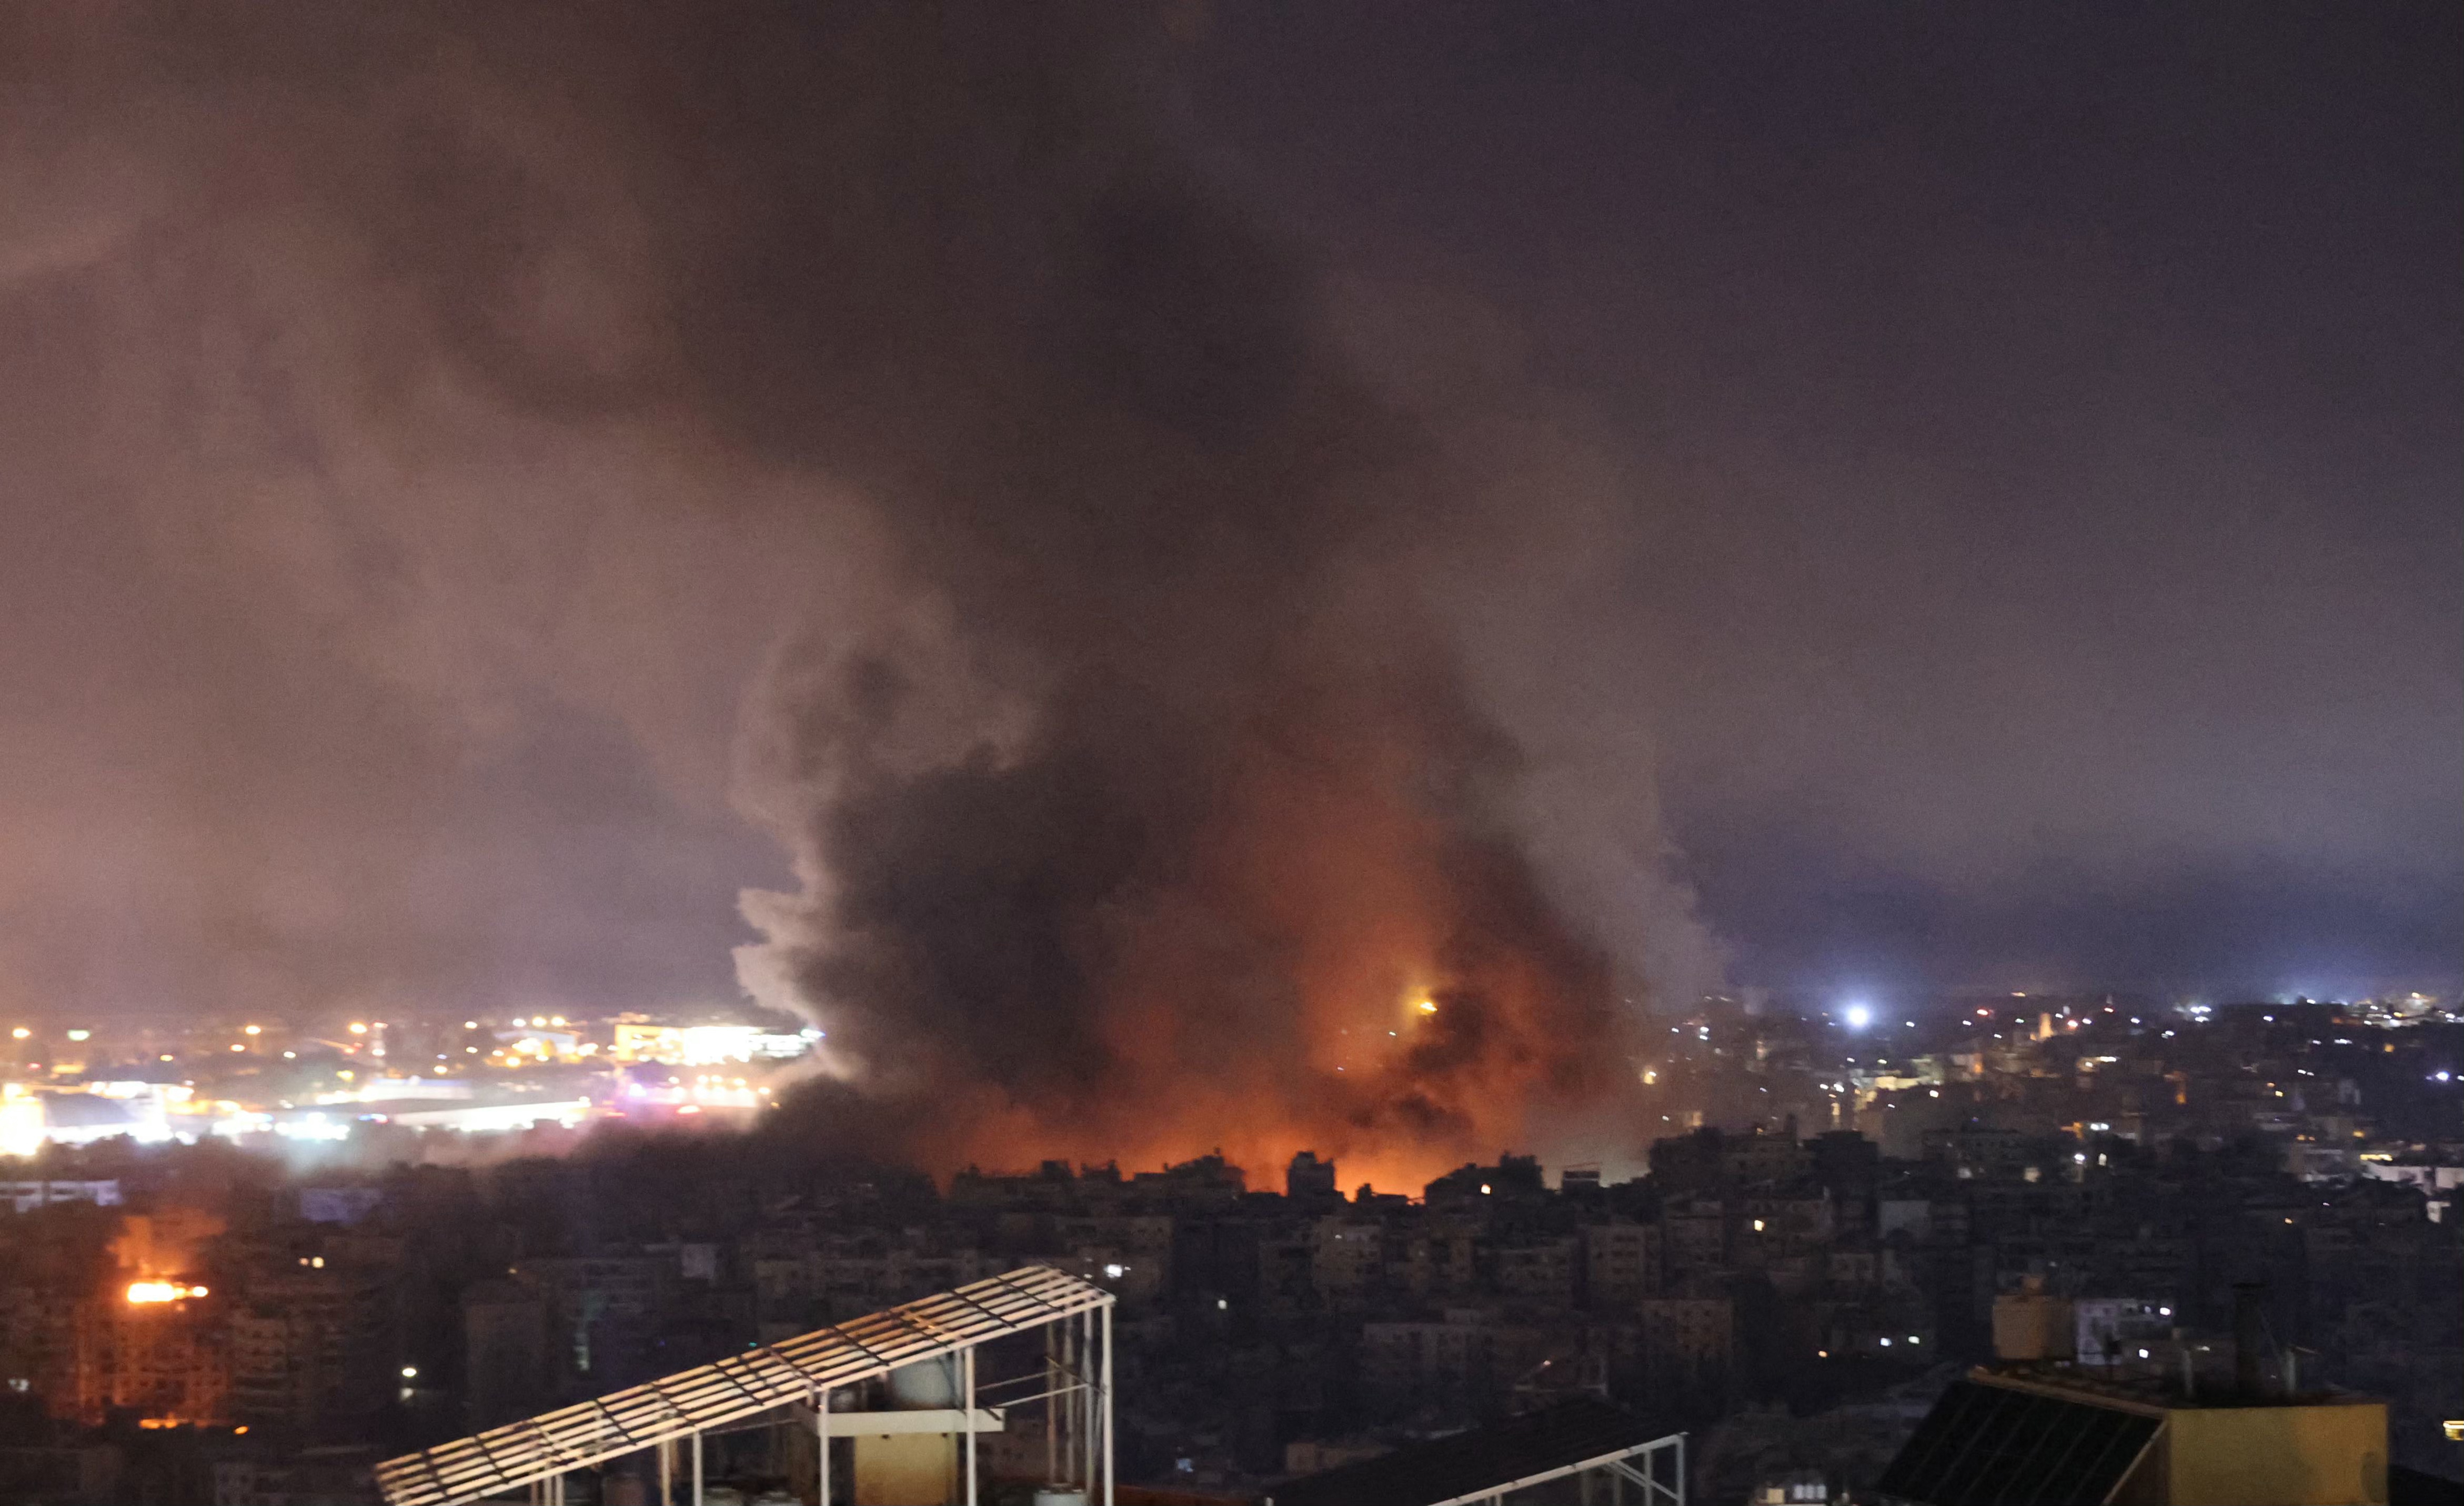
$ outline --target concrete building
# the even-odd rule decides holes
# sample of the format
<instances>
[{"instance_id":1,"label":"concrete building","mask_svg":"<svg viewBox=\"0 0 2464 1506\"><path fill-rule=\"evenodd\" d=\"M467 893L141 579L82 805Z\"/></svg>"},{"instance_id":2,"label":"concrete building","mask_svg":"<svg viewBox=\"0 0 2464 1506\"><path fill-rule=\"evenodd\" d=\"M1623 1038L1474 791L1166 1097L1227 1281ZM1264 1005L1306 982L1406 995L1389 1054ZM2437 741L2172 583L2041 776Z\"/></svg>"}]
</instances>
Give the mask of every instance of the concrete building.
<instances>
[{"instance_id":1,"label":"concrete building","mask_svg":"<svg viewBox=\"0 0 2464 1506\"><path fill-rule=\"evenodd\" d=\"M399 1347L383 1281L372 1274L321 1266L257 1277L227 1321L231 1414L242 1422L281 1427L301 1437L341 1441L361 1434L391 1395Z\"/></svg>"},{"instance_id":2,"label":"concrete building","mask_svg":"<svg viewBox=\"0 0 2464 1506\"><path fill-rule=\"evenodd\" d=\"M2014 1498L2116 1502L2125 1506L2384 1506L2389 1499L2387 1414L2385 1403L2342 1393L2271 1397L2241 1389L2204 1399L2156 1382L2100 1382L2048 1367L1978 1370L1947 1390L1881 1478L1883 1493L1916 1504Z\"/></svg>"},{"instance_id":3,"label":"concrete building","mask_svg":"<svg viewBox=\"0 0 2464 1506\"><path fill-rule=\"evenodd\" d=\"M1735 1357L1735 1305L1727 1297L1696 1295L1647 1298L1638 1304L1646 1385L1653 1390L1711 1389L1726 1386Z\"/></svg>"},{"instance_id":4,"label":"concrete building","mask_svg":"<svg viewBox=\"0 0 2464 1506\"><path fill-rule=\"evenodd\" d=\"M467 1424L474 1431L523 1416L548 1395L548 1339L544 1304L537 1288L512 1279L478 1282L465 1293L462 1303L466 1370L463 1394Z\"/></svg>"},{"instance_id":5,"label":"concrete building","mask_svg":"<svg viewBox=\"0 0 2464 1506\"><path fill-rule=\"evenodd\" d=\"M1624 1222L1586 1225L1580 1234L1583 1263L1585 1301L1596 1309L1628 1309L1660 1288L1660 1231L1652 1225Z\"/></svg>"}]
</instances>

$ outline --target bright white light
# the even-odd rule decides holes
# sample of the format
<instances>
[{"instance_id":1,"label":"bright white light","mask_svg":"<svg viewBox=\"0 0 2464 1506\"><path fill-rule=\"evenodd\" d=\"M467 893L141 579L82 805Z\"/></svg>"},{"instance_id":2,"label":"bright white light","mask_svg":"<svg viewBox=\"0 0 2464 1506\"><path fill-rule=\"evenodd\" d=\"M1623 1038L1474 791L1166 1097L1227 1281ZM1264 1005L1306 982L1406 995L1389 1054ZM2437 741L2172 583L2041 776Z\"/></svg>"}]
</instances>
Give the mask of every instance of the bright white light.
<instances>
[{"instance_id":1,"label":"bright white light","mask_svg":"<svg viewBox=\"0 0 2464 1506\"><path fill-rule=\"evenodd\" d=\"M406 1365L401 1368L401 1377L406 1380L416 1379L419 1373L416 1367Z\"/></svg>"},{"instance_id":2,"label":"bright white light","mask_svg":"<svg viewBox=\"0 0 2464 1506\"><path fill-rule=\"evenodd\" d=\"M1871 1024L1873 1017L1873 1010L1863 1003L1854 1003L1846 1007L1843 1017L1850 1030L1861 1031Z\"/></svg>"},{"instance_id":3,"label":"bright white light","mask_svg":"<svg viewBox=\"0 0 2464 1506\"><path fill-rule=\"evenodd\" d=\"M1127 1267L1118 1263L1108 1263L1103 1268L1103 1273L1108 1279L1119 1280L1127 1272Z\"/></svg>"},{"instance_id":4,"label":"bright white light","mask_svg":"<svg viewBox=\"0 0 2464 1506\"><path fill-rule=\"evenodd\" d=\"M125 1292L128 1303L140 1305L164 1303L207 1297L209 1291L203 1285L193 1286L179 1282L157 1280L144 1280L129 1284Z\"/></svg>"}]
</instances>

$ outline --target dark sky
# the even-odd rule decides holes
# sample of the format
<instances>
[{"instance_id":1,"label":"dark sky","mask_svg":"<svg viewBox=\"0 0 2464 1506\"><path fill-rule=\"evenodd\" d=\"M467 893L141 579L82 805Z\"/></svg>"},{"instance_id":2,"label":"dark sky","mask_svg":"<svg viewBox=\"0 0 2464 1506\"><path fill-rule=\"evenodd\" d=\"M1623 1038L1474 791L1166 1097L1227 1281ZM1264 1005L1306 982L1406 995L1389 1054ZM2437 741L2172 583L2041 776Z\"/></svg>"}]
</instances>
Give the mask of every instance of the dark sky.
<instances>
[{"instance_id":1,"label":"dark sky","mask_svg":"<svg viewBox=\"0 0 2464 1506\"><path fill-rule=\"evenodd\" d=\"M2464 943L2464 132L2453 7L1292 6L1230 7L1203 99L1248 186L1353 267L1473 290L1513 322L1529 367L1585 411L1631 469L1612 636L1625 694L1649 709L1672 836L1742 978L1771 983L2139 981L2190 989L2351 989L2414 971L2453 979Z\"/></svg>"},{"instance_id":2,"label":"dark sky","mask_svg":"<svg viewBox=\"0 0 2464 1506\"><path fill-rule=\"evenodd\" d=\"M1164 134L1295 262L1328 269L1335 321L1378 378L1481 406L1444 436L1497 468L1497 568L1466 550L1430 572L1485 698L1531 762L1531 843L1582 917L1673 988L1708 979L1697 922L1738 982L1785 987L2134 985L2218 993L2453 985L2464 963L2464 142L2455 8L1242 5L1221 7L1154 90ZM914 609L882 583L868 526L742 502L813 487L804 459L611 390L660 331L628 277L666 227L622 140L567 133L556 93L496 95L486 68L367 85L367 136L309 142L279 38L155 41L28 6L8 13L0 150L0 1003L68 1010L658 1005L733 997L741 892L829 885L781 814L832 774L780 759L765 710L800 645ZM535 338L589 381L517 406L427 357L417 217L341 236L310 213L462 97L480 145L522 166L477 223L539 241Z\"/></svg>"}]
</instances>

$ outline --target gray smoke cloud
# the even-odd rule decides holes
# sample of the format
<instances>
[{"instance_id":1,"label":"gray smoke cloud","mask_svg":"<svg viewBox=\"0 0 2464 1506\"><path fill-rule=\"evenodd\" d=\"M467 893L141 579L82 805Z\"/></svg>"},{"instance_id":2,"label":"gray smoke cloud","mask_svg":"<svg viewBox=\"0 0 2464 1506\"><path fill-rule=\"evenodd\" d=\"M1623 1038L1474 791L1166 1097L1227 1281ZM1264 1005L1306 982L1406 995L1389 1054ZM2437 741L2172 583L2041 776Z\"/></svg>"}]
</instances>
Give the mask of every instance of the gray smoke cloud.
<instances>
[{"instance_id":1,"label":"gray smoke cloud","mask_svg":"<svg viewBox=\"0 0 2464 1506\"><path fill-rule=\"evenodd\" d=\"M394 865L470 783L556 721L614 728L642 771L591 785L550 753L521 795L569 802L580 827L654 786L697 823L749 817L787 850L794 883L748 892L744 986L825 1023L836 1071L899 1117L920 1157L1331 1149L1404 1175L1534 1133L1534 1104L1593 1102L1617 1083L1620 1030L1651 988L1691 989L1718 965L1670 878L1640 753L1578 716L1581 674L1533 678L1535 596L1579 610L1604 479L1471 333L1429 344L1429 306L1335 290L1198 170L1177 141L1171 61L1181 18L1094 7L439 5L407 11L283 4L10 11L7 296L78 371L77 410L15 437L32 474L72 479L154 578L218 624L213 644L148 644L219 739L158 766L204 784L181 862L215 918L188 949L220 958L253 926L252 986L309 1003L346 989L434 987L457 914ZM286 854L334 839L373 852L342 884L285 884ZM433 915L433 925L367 928L366 911ZM270 643L301 662L261 670L246 655ZM252 859L233 829L275 812ZM145 803L105 781L97 808ZM325 945L326 976L290 962Z\"/></svg>"}]
</instances>

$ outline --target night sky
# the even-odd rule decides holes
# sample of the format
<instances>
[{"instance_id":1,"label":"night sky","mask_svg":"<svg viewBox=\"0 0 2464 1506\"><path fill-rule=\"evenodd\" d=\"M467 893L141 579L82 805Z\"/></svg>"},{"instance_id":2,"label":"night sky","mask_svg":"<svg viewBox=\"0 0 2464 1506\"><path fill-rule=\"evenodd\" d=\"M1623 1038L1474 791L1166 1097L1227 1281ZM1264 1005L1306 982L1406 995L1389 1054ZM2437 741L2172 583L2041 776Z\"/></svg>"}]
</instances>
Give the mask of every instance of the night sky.
<instances>
[{"instance_id":1,"label":"night sky","mask_svg":"<svg viewBox=\"0 0 2464 1506\"><path fill-rule=\"evenodd\" d=\"M1673 840L1742 982L2056 987L2124 982L2200 993L2338 992L2455 974L2464 940L2464 718L2459 718L2464 577L2464 143L2456 11L2418 7L1234 7L1204 95L1243 181L1360 274L1421 278L1508 321L1516 354L1615 450L1627 498L1615 584L1570 633L1600 656L1598 689L1647 718Z\"/></svg>"},{"instance_id":2,"label":"night sky","mask_svg":"<svg viewBox=\"0 0 2464 1506\"><path fill-rule=\"evenodd\" d=\"M1546 951L1570 930L1663 1000L1725 982L1800 990L2132 987L2212 996L2453 986L2464 966L2464 142L2455 8L1241 5L1177 19L1087 104L1077 72L1125 68L1103 37L969 47L945 75L928 24L822 31L822 81L897 75L887 146L790 130L799 82L742 81L764 50L720 48L669 80L656 25L582 49L480 8L438 7L432 30L286 24L275 8L11 8L0 40L0 1000L58 1013L715 1003L756 989L869 987L830 938L840 897L931 908L951 838L915 835L921 791L1006 831L1021 767L1145 782L1123 871L1170 893L1152 849L1225 775L1174 739L1397 737L1449 781L1431 855L1453 907L1524 904L1524 860L1552 912L1488 940ZM1095 510L1190 487L1269 496L1089 523L1061 481L1024 479L1030 413L1087 457L1161 440L1090 490ZM1078 199L1088 155L1017 124L1100 139L1124 110L1143 143L1103 170L1149 186ZM1121 684L1163 696L1162 728L1101 741ZM1400 619L1321 685L1305 650ZM872 674L906 709L857 736ZM1113 260L1072 283L1089 222ZM1062 821L1104 800L1042 782Z\"/></svg>"}]
</instances>

